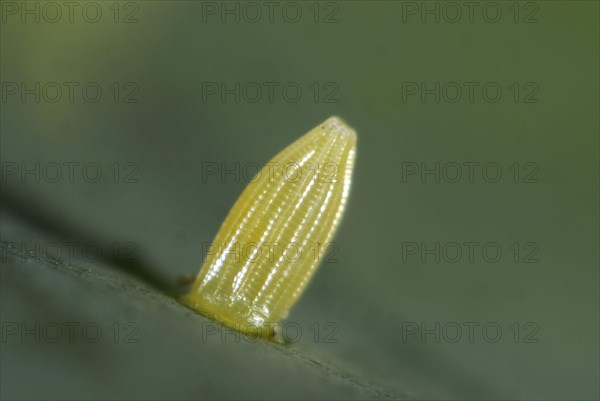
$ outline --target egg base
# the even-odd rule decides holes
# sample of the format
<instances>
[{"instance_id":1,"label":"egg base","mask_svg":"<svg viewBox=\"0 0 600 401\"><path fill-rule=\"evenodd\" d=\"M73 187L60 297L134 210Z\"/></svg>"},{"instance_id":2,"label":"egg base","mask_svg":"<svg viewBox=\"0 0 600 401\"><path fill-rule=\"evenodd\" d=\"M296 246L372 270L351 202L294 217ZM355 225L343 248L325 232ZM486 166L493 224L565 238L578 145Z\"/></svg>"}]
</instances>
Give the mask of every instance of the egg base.
<instances>
[{"instance_id":1,"label":"egg base","mask_svg":"<svg viewBox=\"0 0 600 401\"><path fill-rule=\"evenodd\" d=\"M227 328L232 329L248 337L261 338L281 344L285 343L281 331L281 327L278 322L267 322L259 326L251 325L247 323L240 322L236 316L232 314L230 309L221 307L214 304L205 302L197 296L191 298L188 294L179 298L179 302L193 311L213 320Z\"/></svg>"}]
</instances>

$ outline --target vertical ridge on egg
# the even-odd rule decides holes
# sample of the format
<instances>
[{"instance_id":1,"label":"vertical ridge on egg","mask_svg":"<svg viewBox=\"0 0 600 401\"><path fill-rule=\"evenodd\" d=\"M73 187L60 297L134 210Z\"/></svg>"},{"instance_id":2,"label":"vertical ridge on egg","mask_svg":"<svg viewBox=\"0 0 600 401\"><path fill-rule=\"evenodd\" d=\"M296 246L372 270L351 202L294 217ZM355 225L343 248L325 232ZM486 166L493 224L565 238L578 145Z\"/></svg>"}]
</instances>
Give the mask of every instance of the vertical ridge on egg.
<instances>
[{"instance_id":1,"label":"vertical ridge on egg","mask_svg":"<svg viewBox=\"0 0 600 401\"><path fill-rule=\"evenodd\" d=\"M346 204L351 183L356 144L356 133L337 117L331 117L301 137L278 154L261 169L245 189L227 216L209 250L204 263L189 293L180 300L193 309L216 320L229 327L272 339L278 321L287 316L289 310L299 298L319 264L338 226Z\"/></svg>"}]
</instances>

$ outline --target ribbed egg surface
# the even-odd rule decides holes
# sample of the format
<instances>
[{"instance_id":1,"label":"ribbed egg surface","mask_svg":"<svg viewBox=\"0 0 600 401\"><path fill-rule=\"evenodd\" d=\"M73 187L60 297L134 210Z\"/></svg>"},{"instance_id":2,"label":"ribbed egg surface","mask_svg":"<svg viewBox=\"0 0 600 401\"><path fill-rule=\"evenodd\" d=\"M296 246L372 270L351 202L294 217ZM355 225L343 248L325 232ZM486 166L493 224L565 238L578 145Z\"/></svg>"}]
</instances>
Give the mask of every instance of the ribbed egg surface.
<instances>
[{"instance_id":1,"label":"ribbed egg surface","mask_svg":"<svg viewBox=\"0 0 600 401\"><path fill-rule=\"evenodd\" d=\"M331 117L287 147L266 164L248 185L229 213L211 246L201 269L190 291L182 300L188 306L228 326L241 331L272 326L286 316L305 288L321 260L341 219L350 189L356 142L356 133L338 117ZM273 334L258 333L267 337Z\"/></svg>"}]
</instances>

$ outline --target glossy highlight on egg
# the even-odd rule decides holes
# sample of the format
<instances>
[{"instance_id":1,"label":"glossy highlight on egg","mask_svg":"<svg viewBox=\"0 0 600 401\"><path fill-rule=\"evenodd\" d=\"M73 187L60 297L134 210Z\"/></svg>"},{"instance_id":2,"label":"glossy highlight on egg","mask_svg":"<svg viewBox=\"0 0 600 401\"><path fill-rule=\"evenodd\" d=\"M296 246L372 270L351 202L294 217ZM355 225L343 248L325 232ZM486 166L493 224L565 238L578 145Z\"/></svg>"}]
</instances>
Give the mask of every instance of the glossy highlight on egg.
<instances>
[{"instance_id":1,"label":"glossy highlight on egg","mask_svg":"<svg viewBox=\"0 0 600 401\"><path fill-rule=\"evenodd\" d=\"M349 196L356 149L356 132L338 117L331 117L301 137L283 150L264 166L250 182L232 208L207 252L204 263L189 292L180 299L182 303L230 328L252 335L278 340L278 322L287 316L290 309L300 297L316 270L340 222Z\"/></svg>"}]
</instances>

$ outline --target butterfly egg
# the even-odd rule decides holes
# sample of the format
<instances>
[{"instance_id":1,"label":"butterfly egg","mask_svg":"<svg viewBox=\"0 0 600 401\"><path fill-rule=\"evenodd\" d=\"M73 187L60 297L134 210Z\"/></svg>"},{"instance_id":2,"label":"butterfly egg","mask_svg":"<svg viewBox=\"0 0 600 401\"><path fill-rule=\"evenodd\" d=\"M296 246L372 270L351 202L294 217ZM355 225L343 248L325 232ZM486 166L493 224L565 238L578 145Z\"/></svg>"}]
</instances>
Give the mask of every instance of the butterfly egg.
<instances>
[{"instance_id":1,"label":"butterfly egg","mask_svg":"<svg viewBox=\"0 0 600 401\"><path fill-rule=\"evenodd\" d=\"M355 131L337 117L331 117L301 137L278 154L261 169L245 189L227 216L208 252L203 265L190 291L181 300L185 305L229 327L247 334L276 339L278 335L278 322L287 316L290 309L299 298L316 270L339 224L348 198L355 156L356 136Z\"/></svg>"}]
</instances>

